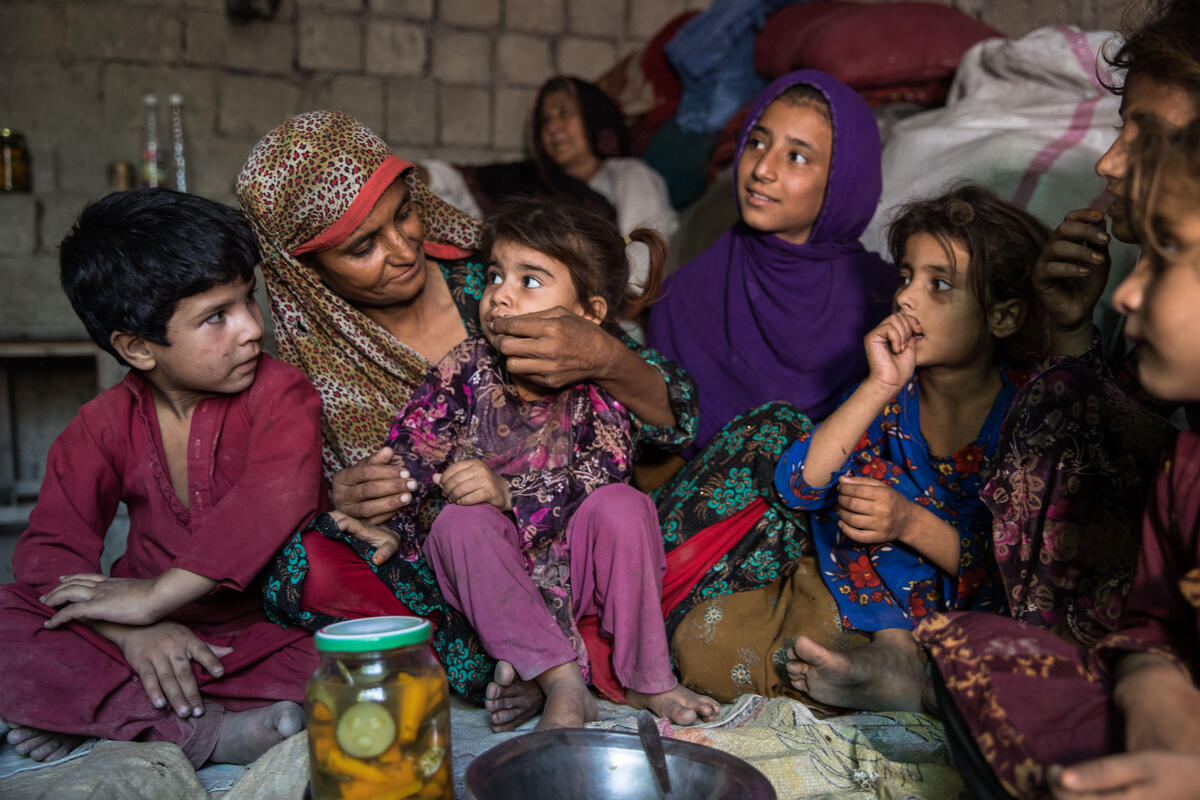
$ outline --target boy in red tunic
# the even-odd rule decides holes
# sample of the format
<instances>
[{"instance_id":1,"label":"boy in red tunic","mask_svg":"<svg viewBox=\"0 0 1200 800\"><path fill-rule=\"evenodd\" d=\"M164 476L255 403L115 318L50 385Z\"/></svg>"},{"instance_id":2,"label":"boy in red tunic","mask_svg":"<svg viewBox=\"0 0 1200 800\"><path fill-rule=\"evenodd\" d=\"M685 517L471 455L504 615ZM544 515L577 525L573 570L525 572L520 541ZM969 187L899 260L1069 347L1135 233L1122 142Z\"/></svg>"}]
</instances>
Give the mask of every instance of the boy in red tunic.
<instances>
[{"instance_id":1,"label":"boy in red tunic","mask_svg":"<svg viewBox=\"0 0 1200 800\"><path fill-rule=\"evenodd\" d=\"M41 761L65 755L83 736L174 742L196 767L208 761L246 763L305 725L299 702L318 659L306 632L272 625L261 610L258 573L289 536L321 510L320 399L303 373L262 353L262 314L253 297L257 247L241 216L230 208L190 195L150 189L113 194L88 206L61 245L61 278L70 301L98 345L132 368L124 380L86 404L50 449L39 501L14 555L15 583L0 588L0 716L18 726L7 735L17 751ZM127 505L130 522L127 550L105 577L99 568L103 539L121 501Z\"/></svg>"}]
</instances>

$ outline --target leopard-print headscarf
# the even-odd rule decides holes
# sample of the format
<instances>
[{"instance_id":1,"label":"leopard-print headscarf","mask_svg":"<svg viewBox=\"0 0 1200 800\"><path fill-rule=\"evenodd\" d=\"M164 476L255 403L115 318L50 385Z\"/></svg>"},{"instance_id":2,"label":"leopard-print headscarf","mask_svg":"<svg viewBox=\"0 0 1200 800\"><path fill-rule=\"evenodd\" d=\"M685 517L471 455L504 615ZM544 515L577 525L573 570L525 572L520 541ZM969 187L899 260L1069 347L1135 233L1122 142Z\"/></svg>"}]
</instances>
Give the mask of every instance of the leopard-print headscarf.
<instances>
[{"instance_id":1,"label":"leopard-print headscarf","mask_svg":"<svg viewBox=\"0 0 1200 800\"><path fill-rule=\"evenodd\" d=\"M289 118L261 139L252 151L237 180L237 198L259 241L279 357L305 371L323 399L323 462L327 477L377 450L393 418L425 376L430 363L330 289L297 256L334 247L354 231L397 177L405 180L425 231L424 252L437 260L468 257L478 246L479 222L434 196L418 178L411 164L395 156L378 136L349 115L335 111L314 111Z\"/></svg>"}]
</instances>

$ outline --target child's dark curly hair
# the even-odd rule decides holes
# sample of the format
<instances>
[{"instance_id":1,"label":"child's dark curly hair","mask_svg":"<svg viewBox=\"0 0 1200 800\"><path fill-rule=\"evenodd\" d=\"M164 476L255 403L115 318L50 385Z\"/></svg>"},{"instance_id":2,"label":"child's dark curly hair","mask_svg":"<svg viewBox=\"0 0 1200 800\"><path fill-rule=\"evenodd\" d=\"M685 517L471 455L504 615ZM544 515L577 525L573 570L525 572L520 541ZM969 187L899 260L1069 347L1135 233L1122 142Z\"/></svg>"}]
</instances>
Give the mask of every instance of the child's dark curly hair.
<instances>
[{"instance_id":1,"label":"child's dark curly hair","mask_svg":"<svg viewBox=\"0 0 1200 800\"><path fill-rule=\"evenodd\" d=\"M1146 3L1131 3L1126 11L1124 27L1130 32L1114 54L1103 57L1111 69L1125 71L1123 82L1117 83L1102 75L1101 79L1115 94L1122 94L1133 78L1146 78L1160 84L1173 85L1183 88L1200 109L1200 4L1194 0L1150 0ZM1141 19L1140 27L1134 23L1135 17Z\"/></svg>"},{"instance_id":2,"label":"child's dark curly hair","mask_svg":"<svg viewBox=\"0 0 1200 800\"><path fill-rule=\"evenodd\" d=\"M630 270L626 253L626 241L613 222L586 208L572 203L531 197L518 197L507 201L485 220L480 249L489 259L494 244L504 241L524 246L553 258L568 268L580 303L586 306L590 297L604 297L608 309L601 326L614 335L621 335L618 320L632 319L659 294L667 252L666 243L658 233L648 228L635 229L628 237L629 242L642 242L650 251L650 267L646 284L638 291L629 291Z\"/></svg>"},{"instance_id":3,"label":"child's dark curly hair","mask_svg":"<svg viewBox=\"0 0 1200 800\"><path fill-rule=\"evenodd\" d=\"M1014 364L1028 364L1042 356L1048 344L1048 321L1032 282L1033 267L1049 235L1049 229L1030 214L1003 200L984 186L969 183L960 185L937 197L914 202L899 208L889 229L888 246L893 263L902 264L907 243L913 235L924 233L932 235L941 243L956 273L967 266L954 264L952 243L957 243L968 255L971 268L968 279L972 293L985 313L996 303L1017 299L1024 309L1017 332L999 341L998 353L1003 361Z\"/></svg>"}]
</instances>

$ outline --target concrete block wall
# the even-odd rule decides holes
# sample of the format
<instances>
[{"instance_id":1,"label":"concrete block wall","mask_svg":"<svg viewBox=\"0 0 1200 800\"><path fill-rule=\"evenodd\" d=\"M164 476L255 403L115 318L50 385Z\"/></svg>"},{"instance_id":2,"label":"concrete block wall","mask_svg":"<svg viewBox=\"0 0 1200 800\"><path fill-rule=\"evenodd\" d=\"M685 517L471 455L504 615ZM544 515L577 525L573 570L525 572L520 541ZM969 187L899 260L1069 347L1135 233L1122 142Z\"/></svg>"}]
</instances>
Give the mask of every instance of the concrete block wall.
<instances>
[{"instance_id":1,"label":"concrete block wall","mask_svg":"<svg viewBox=\"0 0 1200 800\"><path fill-rule=\"evenodd\" d=\"M0 55L11 65L0 85L0 125L24 131L33 153L35 190L32 228L28 203L7 204L0 225L0 258L50 253L80 205L106 191L105 165L114 160L136 161L142 127L141 95L183 93L192 190L230 203L234 176L256 138L287 115L310 108L336 106L362 118L406 156L438 155L467 162L520 156L529 102L535 87L557 71L595 78L681 11L705 6L710 0L283 0L275 19L239 24L226 17L224 0L6 0L0 10ZM943 0L1013 36L1049 23L1072 22L1087 28L1114 27L1127 0ZM71 324L46 320L43 332ZM0 337L15 326L0 320Z\"/></svg>"}]
</instances>

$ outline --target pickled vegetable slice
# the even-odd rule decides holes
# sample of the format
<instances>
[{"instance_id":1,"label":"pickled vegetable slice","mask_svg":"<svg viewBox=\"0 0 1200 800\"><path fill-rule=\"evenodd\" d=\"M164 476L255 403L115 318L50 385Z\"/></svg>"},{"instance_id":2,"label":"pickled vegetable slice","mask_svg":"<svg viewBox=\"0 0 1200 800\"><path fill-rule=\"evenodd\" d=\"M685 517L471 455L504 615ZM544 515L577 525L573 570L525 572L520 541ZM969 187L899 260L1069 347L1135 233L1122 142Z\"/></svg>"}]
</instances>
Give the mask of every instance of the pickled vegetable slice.
<instances>
[{"instance_id":1,"label":"pickled vegetable slice","mask_svg":"<svg viewBox=\"0 0 1200 800\"><path fill-rule=\"evenodd\" d=\"M390 777L387 772L363 761L344 754L338 748L330 748L328 759L325 765L325 772L339 779L344 778L352 779L349 783L365 782L372 783L387 783Z\"/></svg>"},{"instance_id":2,"label":"pickled vegetable slice","mask_svg":"<svg viewBox=\"0 0 1200 800\"><path fill-rule=\"evenodd\" d=\"M329 705L319 700L315 700L312 704L310 713L313 720L317 722L331 722L333 718L333 713Z\"/></svg>"},{"instance_id":3,"label":"pickled vegetable slice","mask_svg":"<svg viewBox=\"0 0 1200 800\"><path fill-rule=\"evenodd\" d=\"M401 674L398 679L399 718L400 722L399 739L404 745L415 741L422 722L427 704L426 685L423 680L417 677Z\"/></svg>"},{"instance_id":4,"label":"pickled vegetable slice","mask_svg":"<svg viewBox=\"0 0 1200 800\"><path fill-rule=\"evenodd\" d=\"M384 752L396 737L396 724L391 714L380 704L369 702L358 702L346 709L338 721L336 729L336 736L339 747L347 754L359 758L373 758Z\"/></svg>"},{"instance_id":5,"label":"pickled vegetable slice","mask_svg":"<svg viewBox=\"0 0 1200 800\"><path fill-rule=\"evenodd\" d=\"M429 779L440 767L445 755L444 748L434 746L421 755L416 764L416 771L422 778Z\"/></svg>"}]
</instances>

